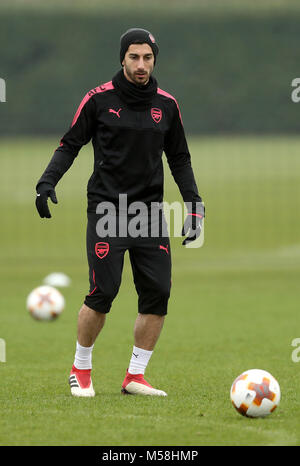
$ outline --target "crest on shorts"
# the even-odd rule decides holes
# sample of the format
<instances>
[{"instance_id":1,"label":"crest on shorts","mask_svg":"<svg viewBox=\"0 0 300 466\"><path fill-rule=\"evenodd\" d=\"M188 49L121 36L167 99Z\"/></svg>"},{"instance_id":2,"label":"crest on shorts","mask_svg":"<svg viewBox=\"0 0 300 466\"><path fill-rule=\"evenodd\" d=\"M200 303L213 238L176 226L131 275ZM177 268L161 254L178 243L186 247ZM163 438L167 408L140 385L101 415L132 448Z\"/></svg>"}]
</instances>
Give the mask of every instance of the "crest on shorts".
<instances>
[{"instance_id":1,"label":"crest on shorts","mask_svg":"<svg viewBox=\"0 0 300 466\"><path fill-rule=\"evenodd\" d=\"M108 254L109 250L109 244L105 242L99 242L95 244L95 252L97 256L101 259L103 259Z\"/></svg>"},{"instance_id":2,"label":"crest on shorts","mask_svg":"<svg viewBox=\"0 0 300 466\"><path fill-rule=\"evenodd\" d=\"M156 123L159 123L161 121L162 117L162 110L158 108L151 108L151 115L153 119Z\"/></svg>"}]
</instances>

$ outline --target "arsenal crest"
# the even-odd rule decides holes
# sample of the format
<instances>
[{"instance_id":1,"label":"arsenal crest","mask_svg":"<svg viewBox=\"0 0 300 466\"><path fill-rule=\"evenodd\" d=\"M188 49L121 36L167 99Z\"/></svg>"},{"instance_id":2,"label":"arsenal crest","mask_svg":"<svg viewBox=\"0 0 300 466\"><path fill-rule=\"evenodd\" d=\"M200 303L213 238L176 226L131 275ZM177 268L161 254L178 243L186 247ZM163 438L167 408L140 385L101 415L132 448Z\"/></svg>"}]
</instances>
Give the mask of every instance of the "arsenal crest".
<instances>
[{"instance_id":1,"label":"arsenal crest","mask_svg":"<svg viewBox=\"0 0 300 466\"><path fill-rule=\"evenodd\" d=\"M103 259L108 254L109 250L109 244L105 242L99 242L95 244L95 252L97 256L101 259Z\"/></svg>"},{"instance_id":2,"label":"arsenal crest","mask_svg":"<svg viewBox=\"0 0 300 466\"><path fill-rule=\"evenodd\" d=\"M151 115L153 119L156 123L159 123L161 121L162 117L162 110L158 108L151 108Z\"/></svg>"}]
</instances>

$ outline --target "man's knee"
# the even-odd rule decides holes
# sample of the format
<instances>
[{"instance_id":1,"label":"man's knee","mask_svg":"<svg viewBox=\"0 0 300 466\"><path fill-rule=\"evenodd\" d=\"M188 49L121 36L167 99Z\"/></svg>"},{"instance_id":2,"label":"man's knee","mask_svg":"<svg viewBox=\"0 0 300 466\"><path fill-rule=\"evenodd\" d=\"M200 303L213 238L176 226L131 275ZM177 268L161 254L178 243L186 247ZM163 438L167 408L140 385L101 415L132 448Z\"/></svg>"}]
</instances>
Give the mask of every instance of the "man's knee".
<instances>
[{"instance_id":1,"label":"man's knee","mask_svg":"<svg viewBox=\"0 0 300 466\"><path fill-rule=\"evenodd\" d=\"M157 282L153 288L153 295L162 300L163 301L168 301L168 300L170 296L170 291L171 287L170 283L161 282Z\"/></svg>"},{"instance_id":2,"label":"man's knee","mask_svg":"<svg viewBox=\"0 0 300 466\"><path fill-rule=\"evenodd\" d=\"M96 287L90 294L85 297L84 304L97 312L101 312L105 314L109 312L113 301L118 294L119 286L111 286L104 289L100 287L96 286Z\"/></svg>"},{"instance_id":3,"label":"man's knee","mask_svg":"<svg viewBox=\"0 0 300 466\"><path fill-rule=\"evenodd\" d=\"M154 286L148 287L150 288L140 290L139 295L139 313L144 314L154 314L160 316L166 316L167 312L168 303L170 295L170 286L167 284L157 282Z\"/></svg>"}]
</instances>

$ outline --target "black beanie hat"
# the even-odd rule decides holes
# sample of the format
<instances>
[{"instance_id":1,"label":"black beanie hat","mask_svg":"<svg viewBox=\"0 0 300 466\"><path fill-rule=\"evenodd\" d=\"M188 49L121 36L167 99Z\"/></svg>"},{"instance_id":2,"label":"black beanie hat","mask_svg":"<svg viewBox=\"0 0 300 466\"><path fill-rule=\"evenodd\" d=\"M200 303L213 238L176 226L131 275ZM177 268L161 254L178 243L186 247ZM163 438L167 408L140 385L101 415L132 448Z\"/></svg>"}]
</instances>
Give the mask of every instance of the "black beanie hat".
<instances>
[{"instance_id":1,"label":"black beanie hat","mask_svg":"<svg viewBox=\"0 0 300 466\"><path fill-rule=\"evenodd\" d=\"M136 43L147 43L152 49L154 56L154 64L156 61L156 57L158 53L159 49L156 43L153 35L148 31L144 29L138 28L132 28L127 31L121 36L120 41L120 62L121 64L128 49L131 44Z\"/></svg>"}]
</instances>

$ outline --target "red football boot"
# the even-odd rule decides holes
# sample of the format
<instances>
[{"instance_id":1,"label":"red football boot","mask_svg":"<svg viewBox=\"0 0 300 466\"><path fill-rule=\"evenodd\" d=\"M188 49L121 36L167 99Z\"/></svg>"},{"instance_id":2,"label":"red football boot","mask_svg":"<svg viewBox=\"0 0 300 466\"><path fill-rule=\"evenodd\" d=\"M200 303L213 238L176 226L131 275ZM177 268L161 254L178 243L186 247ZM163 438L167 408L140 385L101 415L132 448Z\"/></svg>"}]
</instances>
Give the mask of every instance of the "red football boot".
<instances>
[{"instance_id":1,"label":"red football boot","mask_svg":"<svg viewBox=\"0 0 300 466\"><path fill-rule=\"evenodd\" d=\"M91 378L91 369L78 369L73 365L70 373L69 380L69 384L71 388L71 393L73 396L84 397L94 397L95 395Z\"/></svg>"},{"instance_id":2,"label":"red football boot","mask_svg":"<svg viewBox=\"0 0 300 466\"><path fill-rule=\"evenodd\" d=\"M153 388L144 378L144 374L130 374L127 369L126 376L123 382L121 392L123 394L141 395L164 396L168 396L164 391Z\"/></svg>"}]
</instances>

